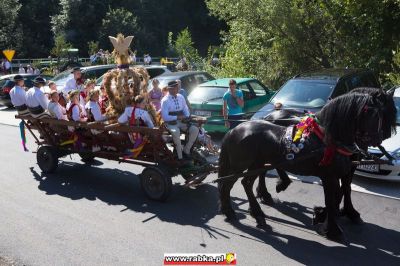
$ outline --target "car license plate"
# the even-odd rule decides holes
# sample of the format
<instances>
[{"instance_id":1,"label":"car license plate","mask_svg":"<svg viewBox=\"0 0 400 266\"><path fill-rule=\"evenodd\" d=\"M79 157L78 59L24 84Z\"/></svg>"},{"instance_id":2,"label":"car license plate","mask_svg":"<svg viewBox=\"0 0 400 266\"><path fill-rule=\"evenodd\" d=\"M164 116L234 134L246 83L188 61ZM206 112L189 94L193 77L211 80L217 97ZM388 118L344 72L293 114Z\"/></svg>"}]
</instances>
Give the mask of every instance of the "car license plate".
<instances>
[{"instance_id":1,"label":"car license plate","mask_svg":"<svg viewBox=\"0 0 400 266\"><path fill-rule=\"evenodd\" d=\"M211 111L207 111L195 110L194 113L195 115L207 117L211 117Z\"/></svg>"},{"instance_id":2,"label":"car license plate","mask_svg":"<svg viewBox=\"0 0 400 266\"><path fill-rule=\"evenodd\" d=\"M372 172L375 173L379 172L379 165L361 165L357 166L357 169L368 172Z\"/></svg>"}]
</instances>

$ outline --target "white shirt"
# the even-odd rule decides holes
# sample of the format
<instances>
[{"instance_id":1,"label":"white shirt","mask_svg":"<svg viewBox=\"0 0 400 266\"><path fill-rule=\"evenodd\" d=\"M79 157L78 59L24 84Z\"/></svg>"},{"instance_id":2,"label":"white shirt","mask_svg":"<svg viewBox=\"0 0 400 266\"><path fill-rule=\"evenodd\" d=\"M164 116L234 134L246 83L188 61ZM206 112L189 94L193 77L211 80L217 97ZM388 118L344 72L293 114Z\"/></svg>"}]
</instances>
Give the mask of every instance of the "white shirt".
<instances>
[{"instance_id":1,"label":"white shirt","mask_svg":"<svg viewBox=\"0 0 400 266\"><path fill-rule=\"evenodd\" d=\"M90 101L86 103L85 108L87 110L91 109L90 110L90 112L93 117L94 120L97 121L102 121L107 120L107 116L103 115L102 115L101 111L100 106L97 102L91 101Z\"/></svg>"},{"instance_id":2,"label":"white shirt","mask_svg":"<svg viewBox=\"0 0 400 266\"><path fill-rule=\"evenodd\" d=\"M26 105L29 107L33 108L39 106L39 105L45 110L47 109L49 101L48 99L42 91L38 88L34 86L35 87L30 88L26 94Z\"/></svg>"},{"instance_id":3,"label":"white shirt","mask_svg":"<svg viewBox=\"0 0 400 266\"><path fill-rule=\"evenodd\" d=\"M84 115L85 117L86 113L83 107L78 104L75 104L73 107L71 114L73 120L76 121L80 121L81 119L81 112L83 117ZM69 109L71 105L71 103L70 102L68 106L67 104L67 109Z\"/></svg>"},{"instance_id":4,"label":"white shirt","mask_svg":"<svg viewBox=\"0 0 400 266\"><path fill-rule=\"evenodd\" d=\"M64 95L68 95L69 92L73 90L77 90L81 91L83 86L81 85L77 85L76 80L73 78L69 79L66 83L65 86L62 91Z\"/></svg>"},{"instance_id":5,"label":"white shirt","mask_svg":"<svg viewBox=\"0 0 400 266\"><path fill-rule=\"evenodd\" d=\"M48 105L48 110L51 115L59 120L68 120L67 117L65 108L63 107L57 102L50 101Z\"/></svg>"},{"instance_id":6,"label":"white shirt","mask_svg":"<svg viewBox=\"0 0 400 266\"><path fill-rule=\"evenodd\" d=\"M166 122L178 120L176 115L169 115L169 112L173 112L182 111L185 117L189 117L190 113L184 97L180 94L177 94L175 98L172 95L168 94L161 100L161 113L162 119Z\"/></svg>"},{"instance_id":7,"label":"white shirt","mask_svg":"<svg viewBox=\"0 0 400 266\"><path fill-rule=\"evenodd\" d=\"M25 71L29 74L33 74L34 72L33 68L31 67L27 68L27 71Z\"/></svg>"},{"instance_id":8,"label":"white shirt","mask_svg":"<svg viewBox=\"0 0 400 266\"><path fill-rule=\"evenodd\" d=\"M40 71L37 67L34 71L34 74L40 74Z\"/></svg>"},{"instance_id":9,"label":"white shirt","mask_svg":"<svg viewBox=\"0 0 400 266\"><path fill-rule=\"evenodd\" d=\"M135 111L135 118L137 119L141 118L149 128L154 128L154 125L151 118L147 111L139 108L136 108ZM118 119L118 123L122 123L121 124L128 122L130 119L133 111L133 107L126 107L124 112Z\"/></svg>"},{"instance_id":10,"label":"white shirt","mask_svg":"<svg viewBox=\"0 0 400 266\"><path fill-rule=\"evenodd\" d=\"M19 74L26 74L26 72L24 68L22 67L20 67L19 70Z\"/></svg>"},{"instance_id":11,"label":"white shirt","mask_svg":"<svg viewBox=\"0 0 400 266\"><path fill-rule=\"evenodd\" d=\"M9 94L11 99L12 104L15 106L21 106L25 104L26 104L26 94L25 90L21 87L20 86L16 86L14 87L13 87Z\"/></svg>"}]
</instances>

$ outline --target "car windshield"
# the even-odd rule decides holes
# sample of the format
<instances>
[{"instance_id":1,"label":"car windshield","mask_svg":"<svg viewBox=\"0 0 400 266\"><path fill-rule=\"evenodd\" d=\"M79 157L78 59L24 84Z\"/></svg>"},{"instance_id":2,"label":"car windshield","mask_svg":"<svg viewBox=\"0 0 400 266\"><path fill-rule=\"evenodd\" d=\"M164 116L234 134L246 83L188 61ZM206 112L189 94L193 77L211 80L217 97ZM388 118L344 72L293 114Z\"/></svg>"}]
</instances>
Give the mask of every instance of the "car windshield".
<instances>
[{"instance_id":1,"label":"car windshield","mask_svg":"<svg viewBox=\"0 0 400 266\"><path fill-rule=\"evenodd\" d=\"M325 105L334 88L334 84L327 83L315 81L293 79L288 81L276 94L271 100L271 103L282 103L284 106L300 108L320 108Z\"/></svg>"},{"instance_id":2,"label":"car windshield","mask_svg":"<svg viewBox=\"0 0 400 266\"><path fill-rule=\"evenodd\" d=\"M225 87L216 87L198 86L192 91L188 97L189 102L194 102L201 103L211 101L222 101L222 98L224 94L227 90L229 88Z\"/></svg>"},{"instance_id":3,"label":"car windshield","mask_svg":"<svg viewBox=\"0 0 400 266\"><path fill-rule=\"evenodd\" d=\"M103 75L96 80L96 85L101 85L105 74Z\"/></svg>"},{"instance_id":4,"label":"car windshield","mask_svg":"<svg viewBox=\"0 0 400 266\"><path fill-rule=\"evenodd\" d=\"M60 73L53 78L52 81L56 81L55 82L69 77L71 75L72 77L71 70L67 70L65 71Z\"/></svg>"}]
</instances>

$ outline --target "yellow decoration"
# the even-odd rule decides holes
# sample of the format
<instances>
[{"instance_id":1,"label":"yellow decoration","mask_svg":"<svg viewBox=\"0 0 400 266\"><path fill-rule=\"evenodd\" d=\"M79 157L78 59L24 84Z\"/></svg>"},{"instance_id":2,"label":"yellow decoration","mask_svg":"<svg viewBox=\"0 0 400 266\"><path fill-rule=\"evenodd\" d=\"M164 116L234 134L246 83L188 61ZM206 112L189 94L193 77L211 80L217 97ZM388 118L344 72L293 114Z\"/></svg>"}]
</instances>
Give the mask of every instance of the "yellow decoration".
<instances>
[{"instance_id":1,"label":"yellow decoration","mask_svg":"<svg viewBox=\"0 0 400 266\"><path fill-rule=\"evenodd\" d=\"M11 50L7 49L8 50L3 50L3 53L6 58L9 62L11 62L15 54L15 50Z\"/></svg>"}]
</instances>

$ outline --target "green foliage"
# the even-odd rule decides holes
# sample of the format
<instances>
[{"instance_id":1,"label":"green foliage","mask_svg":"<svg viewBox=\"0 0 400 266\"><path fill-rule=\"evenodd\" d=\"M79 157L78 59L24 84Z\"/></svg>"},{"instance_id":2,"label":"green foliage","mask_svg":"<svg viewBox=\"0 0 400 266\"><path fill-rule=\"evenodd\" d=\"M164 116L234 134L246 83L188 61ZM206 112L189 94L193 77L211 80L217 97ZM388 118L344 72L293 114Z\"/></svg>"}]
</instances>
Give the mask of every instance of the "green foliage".
<instances>
[{"instance_id":1,"label":"green foliage","mask_svg":"<svg viewBox=\"0 0 400 266\"><path fill-rule=\"evenodd\" d=\"M72 46L72 45L66 41L64 35L59 34L61 35L56 36L55 39L54 47L52 48L51 53L53 55L59 59L60 58L67 55L67 50L73 47Z\"/></svg>"},{"instance_id":2,"label":"green foliage","mask_svg":"<svg viewBox=\"0 0 400 266\"><path fill-rule=\"evenodd\" d=\"M18 16L21 5L18 0L1 0L0 3L0 49L13 49L17 50L17 54L20 51L22 36L22 30L20 25L18 22Z\"/></svg>"},{"instance_id":3,"label":"green foliage","mask_svg":"<svg viewBox=\"0 0 400 266\"><path fill-rule=\"evenodd\" d=\"M173 57L177 56L177 50L176 52L173 40L173 34L172 32L168 32L167 44L166 53L167 57Z\"/></svg>"},{"instance_id":4,"label":"green foliage","mask_svg":"<svg viewBox=\"0 0 400 266\"><path fill-rule=\"evenodd\" d=\"M223 73L230 76L241 75L254 76L262 80L271 87L278 87L289 77L299 72L317 68L338 67L367 67L379 72L389 71L392 58L391 51L400 37L400 3L389 0L382 1L348 0L316 0L312 1L292 0L275 1L271 0L207 0L208 7L214 15L226 21L231 29L224 37L226 52L221 61Z\"/></svg>"},{"instance_id":5,"label":"green foliage","mask_svg":"<svg viewBox=\"0 0 400 266\"><path fill-rule=\"evenodd\" d=\"M400 48L397 49L397 50L393 52L393 57L392 72L388 73L387 77L391 84L389 85L400 85Z\"/></svg>"},{"instance_id":6,"label":"green foliage","mask_svg":"<svg viewBox=\"0 0 400 266\"><path fill-rule=\"evenodd\" d=\"M97 52L99 49L99 42L97 41L90 41L87 43L88 47L88 52L89 56L93 55L93 54L97 53Z\"/></svg>"},{"instance_id":7,"label":"green foliage","mask_svg":"<svg viewBox=\"0 0 400 266\"><path fill-rule=\"evenodd\" d=\"M137 21L137 17L131 12L123 8L112 9L110 8L102 21L102 25L100 29L100 33L101 47L107 47L111 48L111 45L108 36L117 36L117 34L121 33L125 36L131 36L131 35L135 36L134 43L140 31Z\"/></svg>"},{"instance_id":8,"label":"green foliage","mask_svg":"<svg viewBox=\"0 0 400 266\"><path fill-rule=\"evenodd\" d=\"M185 29L178 33L177 38L174 44L174 48L180 57L185 57L188 63L190 62L191 63L198 64L202 61L200 57L196 48L194 48L194 42L192 41L192 37L190 32L188 28L185 28Z\"/></svg>"}]
</instances>

